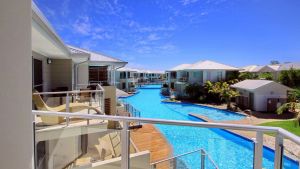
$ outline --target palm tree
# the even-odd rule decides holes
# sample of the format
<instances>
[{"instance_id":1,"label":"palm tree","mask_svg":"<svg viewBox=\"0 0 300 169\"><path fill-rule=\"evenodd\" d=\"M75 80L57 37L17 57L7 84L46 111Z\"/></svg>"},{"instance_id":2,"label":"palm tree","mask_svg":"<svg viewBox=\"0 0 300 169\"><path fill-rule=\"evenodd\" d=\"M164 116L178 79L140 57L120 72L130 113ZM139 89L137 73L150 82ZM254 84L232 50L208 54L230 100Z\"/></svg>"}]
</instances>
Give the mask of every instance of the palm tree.
<instances>
[{"instance_id":1,"label":"palm tree","mask_svg":"<svg viewBox=\"0 0 300 169\"><path fill-rule=\"evenodd\" d=\"M278 113L276 114L281 114L288 111L295 113L295 118L298 122L299 126L300 124L300 105L299 101L300 95L300 89L296 89L292 91L289 96L288 101L290 101L286 103L279 107L276 112Z\"/></svg>"},{"instance_id":2,"label":"palm tree","mask_svg":"<svg viewBox=\"0 0 300 169\"><path fill-rule=\"evenodd\" d=\"M207 88L209 93L219 94L221 98L225 100L227 104L227 109L231 109L231 99L234 97L236 97L240 94L237 91L233 90L227 82L217 82L213 84L208 84L208 88Z\"/></svg>"}]
</instances>

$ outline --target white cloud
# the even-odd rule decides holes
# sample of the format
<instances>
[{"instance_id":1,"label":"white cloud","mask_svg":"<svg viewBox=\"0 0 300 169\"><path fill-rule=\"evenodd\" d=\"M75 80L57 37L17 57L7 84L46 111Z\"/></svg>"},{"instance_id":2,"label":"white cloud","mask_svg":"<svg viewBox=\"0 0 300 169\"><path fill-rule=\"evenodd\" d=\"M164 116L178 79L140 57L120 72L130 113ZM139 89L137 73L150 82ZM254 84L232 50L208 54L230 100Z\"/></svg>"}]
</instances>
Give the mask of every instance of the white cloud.
<instances>
[{"instance_id":1,"label":"white cloud","mask_svg":"<svg viewBox=\"0 0 300 169\"><path fill-rule=\"evenodd\" d=\"M160 38L157 34L153 33L149 35L147 39L150 41L155 41L160 39Z\"/></svg>"},{"instance_id":2,"label":"white cloud","mask_svg":"<svg viewBox=\"0 0 300 169\"><path fill-rule=\"evenodd\" d=\"M208 15L208 12L203 12L199 15L204 16Z\"/></svg>"},{"instance_id":3,"label":"white cloud","mask_svg":"<svg viewBox=\"0 0 300 169\"><path fill-rule=\"evenodd\" d=\"M62 12L60 12L62 16L67 17L68 17L68 16L70 12L70 7L69 3L70 5L70 0L64 0L61 5L61 10L60 11Z\"/></svg>"},{"instance_id":4,"label":"white cloud","mask_svg":"<svg viewBox=\"0 0 300 169\"><path fill-rule=\"evenodd\" d=\"M199 0L182 0L181 2L183 3L181 4L185 6L193 3L195 3Z\"/></svg>"},{"instance_id":5,"label":"white cloud","mask_svg":"<svg viewBox=\"0 0 300 169\"><path fill-rule=\"evenodd\" d=\"M92 26L90 22L89 17L85 16L83 17L82 17L76 20L74 24L73 25L74 31L83 35L90 35Z\"/></svg>"},{"instance_id":6,"label":"white cloud","mask_svg":"<svg viewBox=\"0 0 300 169\"><path fill-rule=\"evenodd\" d=\"M161 46L160 45L159 49L166 50L168 51L176 49L176 47L174 45L170 44L165 44Z\"/></svg>"}]
</instances>

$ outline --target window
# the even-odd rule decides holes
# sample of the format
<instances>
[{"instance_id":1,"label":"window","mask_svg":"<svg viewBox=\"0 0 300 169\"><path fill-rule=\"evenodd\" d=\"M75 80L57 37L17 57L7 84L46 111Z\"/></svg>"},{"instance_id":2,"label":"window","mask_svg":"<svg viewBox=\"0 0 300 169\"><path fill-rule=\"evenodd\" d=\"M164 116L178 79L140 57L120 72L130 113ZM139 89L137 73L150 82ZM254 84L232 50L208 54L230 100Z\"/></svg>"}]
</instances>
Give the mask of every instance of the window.
<instances>
[{"instance_id":1,"label":"window","mask_svg":"<svg viewBox=\"0 0 300 169\"><path fill-rule=\"evenodd\" d=\"M126 77L126 72L120 72L120 79L125 79Z\"/></svg>"},{"instance_id":2,"label":"window","mask_svg":"<svg viewBox=\"0 0 300 169\"><path fill-rule=\"evenodd\" d=\"M207 72L207 76L206 80L212 81L211 80L211 72Z\"/></svg>"},{"instance_id":3,"label":"window","mask_svg":"<svg viewBox=\"0 0 300 169\"><path fill-rule=\"evenodd\" d=\"M108 75L109 77L108 73L107 68L108 70L107 66L90 66L89 69L89 81L92 82L107 82L108 80Z\"/></svg>"},{"instance_id":4,"label":"window","mask_svg":"<svg viewBox=\"0 0 300 169\"><path fill-rule=\"evenodd\" d=\"M199 74L197 72L193 72L193 78L197 78Z\"/></svg>"},{"instance_id":5,"label":"window","mask_svg":"<svg viewBox=\"0 0 300 169\"><path fill-rule=\"evenodd\" d=\"M220 81L222 80L222 72L220 71L218 72L217 73L217 80Z\"/></svg>"}]
</instances>

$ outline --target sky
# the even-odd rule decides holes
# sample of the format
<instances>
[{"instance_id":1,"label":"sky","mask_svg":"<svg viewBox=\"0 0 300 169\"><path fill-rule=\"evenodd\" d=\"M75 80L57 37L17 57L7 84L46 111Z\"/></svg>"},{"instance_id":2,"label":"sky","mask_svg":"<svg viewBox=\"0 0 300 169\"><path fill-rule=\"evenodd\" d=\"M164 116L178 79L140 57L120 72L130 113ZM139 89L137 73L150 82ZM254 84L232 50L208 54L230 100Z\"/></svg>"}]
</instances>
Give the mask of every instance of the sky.
<instances>
[{"instance_id":1,"label":"sky","mask_svg":"<svg viewBox=\"0 0 300 169\"><path fill-rule=\"evenodd\" d=\"M128 67L146 69L165 70L183 63L193 63L200 60L210 60L238 67L253 64L263 65L269 64L272 59L281 62L287 62L300 61L300 0L294 0L34 0L37 5L66 44L72 45L93 51L97 51L120 59L129 62Z\"/></svg>"}]
</instances>

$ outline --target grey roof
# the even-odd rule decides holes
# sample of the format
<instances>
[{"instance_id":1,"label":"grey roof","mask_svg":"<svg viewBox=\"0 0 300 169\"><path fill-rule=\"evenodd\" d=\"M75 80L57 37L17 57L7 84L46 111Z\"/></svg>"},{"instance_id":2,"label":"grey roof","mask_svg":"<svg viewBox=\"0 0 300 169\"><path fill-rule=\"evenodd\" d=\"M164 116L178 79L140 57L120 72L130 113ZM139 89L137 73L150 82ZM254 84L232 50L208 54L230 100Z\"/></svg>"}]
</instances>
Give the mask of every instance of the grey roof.
<instances>
[{"instance_id":1,"label":"grey roof","mask_svg":"<svg viewBox=\"0 0 300 169\"><path fill-rule=\"evenodd\" d=\"M127 67L123 67L119 69L116 70L120 72L122 71L123 72L138 72L138 70L136 69L131 68Z\"/></svg>"},{"instance_id":2,"label":"grey roof","mask_svg":"<svg viewBox=\"0 0 300 169\"><path fill-rule=\"evenodd\" d=\"M72 46L68 46L71 53L74 54L89 54L89 53L82 51L84 50L79 50Z\"/></svg>"},{"instance_id":3,"label":"grey roof","mask_svg":"<svg viewBox=\"0 0 300 169\"><path fill-rule=\"evenodd\" d=\"M70 46L68 47L74 51L72 52L77 52L77 53L79 52L86 53L90 54L90 61L101 62L113 62L124 63L128 63L126 62L121 60L113 57L109 56L96 52L94 52L87 50L72 46Z\"/></svg>"},{"instance_id":4,"label":"grey roof","mask_svg":"<svg viewBox=\"0 0 300 169\"><path fill-rule=\"evenodd\" d=\"M184 69L191 70L239 70L239 68L234 67L220 63L208 60L203 60L205 61L200 61L195 63L191 65Z\"/></svg>"},{"instance_id":5,"label":"grey roof","mask_svg":"<svg viewBox=\"0 0 300 169\"><path fill-rule=\"evenodd\" d=\"M281 64L280 68L279 66L279 71L286 70L288 70L292 68L295 69L300 69L300 62L290 62L292 63L287 63Z\"/></svg>"},{"instance_id":6,"label":"grey roof","mask_svg":"<svg viewBox=\"0 0 300 169\"><path fill-rule=\"evenodd\" d=\"M247 66L241 67L241 71L239 72L252 72L259 66L257 65L249 65Z\"/></svg>"},{"instance_id":7,"label":"grey roof","mask_svg":"<svg viewBox=\"0 0 300 169\"><path fill-rule=\"evenodd\" d=\"M252 91L264 86L266 86L270 84L274 83L278 84L287 89L289 89L288 87L276 82L269 80L246 80L239 82L231 86L231 87L241 89L247 90L251 90Z\"/></svg>"},{"instance_id":8,"label":"grey roof","mask_svg":"<svg viewBox=\"0 0 300 169\"><path fill-rule=\"evenodd\" d=\"M265 66L257 66L253 69L252 70L251 72L258 72Z\"/></svg>"},{"instance_id":9,"label":"grey roof","mask_svg":"<svg viewBox=\"0 0 300 169\"><path fill-rule=\"evenodd\" d=\"M192 65L190 64L181 64L179 65L178 65L170 69L170 71L176 71L183 70Z\"/></svg>"},{"instance_id":10,"label":"grey roof","mask_svg":"<svg viewBox=\"0 0 300 169\"><path fill-rule=\"evenodd\" d=\"M238 88L243 89L253 90L266 85L271 83L274 81L266 80L246 80L239 82L231 86L234 88Z\"/></svg>"}]
</instances>

